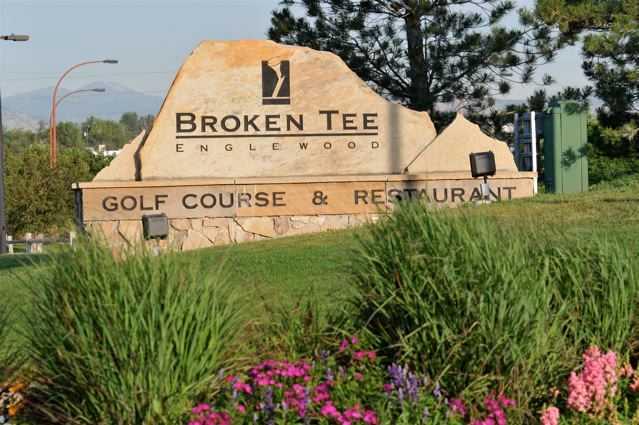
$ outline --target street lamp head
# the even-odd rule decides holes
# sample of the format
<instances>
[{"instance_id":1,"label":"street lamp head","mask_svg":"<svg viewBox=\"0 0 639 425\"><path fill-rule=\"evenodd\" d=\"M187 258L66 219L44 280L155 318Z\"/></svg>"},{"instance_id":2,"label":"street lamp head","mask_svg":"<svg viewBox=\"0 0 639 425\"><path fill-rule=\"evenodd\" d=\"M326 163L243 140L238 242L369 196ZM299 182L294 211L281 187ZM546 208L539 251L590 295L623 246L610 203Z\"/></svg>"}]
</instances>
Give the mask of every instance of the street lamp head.
<instances>
[{"instance_id":1,"label":"street lamp head","mask_svg":"<svg viewBox=\"0 0 639 425\"><path fill-rule=\"evenodd\" d=\"M108 64L118 64L119 61L118 60L110 59L107 59L103 60L103 63Z\"/></svg>"},{"instance_id":2,"label":"street lamp head","mask_svg":"<svg viewBox=\"0 0 639 425\"><path fill-rule=\"evenodd\" d=\"M13 34L9 35L0 37L5 40L17 42L23 42L28 41L30 37L27 35L20 35Z\"/></svg>"},{"instance_id":3,"label":"street lamp head","mask_svg":"<svg viewBox=\"0 0 639 425\"><path fill-rule=\"evenodd\" d=\"M103 93L107 90L104 88L93 88L95 89L91 89L91 91L101 93Z\"/></svg>"}]
</instances>

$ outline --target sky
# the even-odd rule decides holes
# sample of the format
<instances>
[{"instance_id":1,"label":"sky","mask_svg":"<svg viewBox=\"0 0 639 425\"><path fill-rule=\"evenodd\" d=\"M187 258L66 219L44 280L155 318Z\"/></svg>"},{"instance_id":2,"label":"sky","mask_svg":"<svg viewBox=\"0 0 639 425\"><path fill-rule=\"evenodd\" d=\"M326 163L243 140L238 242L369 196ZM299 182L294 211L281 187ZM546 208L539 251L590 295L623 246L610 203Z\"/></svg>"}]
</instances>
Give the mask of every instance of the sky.
<instances>
[{"instance_id":1,"label":"sky","mask_svg":"<svg viewBox=\"0 0 639 425\"><path fill-rule=\"evenodd\" d=\"M4 97L54 85L61 73L70 65L87 60L111 58L121 61L116 65L101 64L88 66L73 72L65 81L65 88L73 89L95 81L117 82L139 92L163 97L183 61L199 42L206 39L264 39L269 26L270 12L278 6L279 0L0 0L0 34L18 33L31 35L31 41L24 43L0 42L0 85ZM539 68L538 80L544 72L552 74L559 83L548 90L552 92L568 85L581 86L588 84L580 68L581 59L578 48L571 48L561 52L555 63ZM540 87L534 86L514 86L510 94L503 98L523 99ZM519 5L528 5L534 0L518 0Z\"/></svg>"}]
</instances>

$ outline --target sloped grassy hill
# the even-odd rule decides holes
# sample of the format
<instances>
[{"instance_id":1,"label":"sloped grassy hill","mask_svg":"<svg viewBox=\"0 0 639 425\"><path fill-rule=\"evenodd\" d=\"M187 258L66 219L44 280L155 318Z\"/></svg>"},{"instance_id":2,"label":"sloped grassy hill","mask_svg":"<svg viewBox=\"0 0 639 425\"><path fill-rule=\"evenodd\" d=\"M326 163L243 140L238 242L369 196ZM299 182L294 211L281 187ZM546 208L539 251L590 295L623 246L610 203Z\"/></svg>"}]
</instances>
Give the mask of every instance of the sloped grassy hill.
<instances>
[{"instance_id":1,"label":"sloped grassy hill","mask_svg":"<svg viewBox=\"0 0 639 425\"><path fill-rule=\"evenodd\" d=\"M327 308L333 308L348 289L348 266L355 247L357 230L349 230L271 240L226 247L213 248L182 254L202 257L214 271L224 264L226 277L234 284L255 293L256 308L265 304L292 303L311 291L324 298ZM535 232L542 229L584 238L603 236L618 241L639 255L639 175L596 186L589 193L570 195L541 194L531 199L508 202L479 207L467 206L471 213L489 216L513 231ZM0 303L12 306L28 306L28 299L20 283L19 275L27 270L31 261L46 261L45 257L30 257L16 255L0 257Z\"/></svg>"}]
</instances>

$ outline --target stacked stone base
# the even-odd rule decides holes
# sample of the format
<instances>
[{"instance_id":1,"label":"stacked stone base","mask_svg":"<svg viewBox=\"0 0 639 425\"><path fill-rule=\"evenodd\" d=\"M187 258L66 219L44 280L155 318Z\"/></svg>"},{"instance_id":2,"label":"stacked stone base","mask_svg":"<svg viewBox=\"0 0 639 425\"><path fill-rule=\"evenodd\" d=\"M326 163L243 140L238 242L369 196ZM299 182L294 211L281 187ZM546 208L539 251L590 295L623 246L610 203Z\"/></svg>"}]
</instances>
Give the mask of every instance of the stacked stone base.
<instances>
[{"instance_id":1,"label":"stacked stone base","mask_svg":"<svg viewBox=\"0 0 639 425\"><path fill-rule=\"evenodd\" d=\"M190 250L250 241L256 241L303 234L351 228L369 222L375 222L380 218L380 214L344 214L340 215L290 216L227 218L207 218L173 219L169 220L170 225L168 238L159 242L160 247L178 250ZM158 242L143 240L142 225L140 220L122 220L118 221L103 221L89 222L85 224L85 229L91 234L104 236L113 248L120 249L136 245L143 242L156 246Z\"/></svg>"}]
</instances>

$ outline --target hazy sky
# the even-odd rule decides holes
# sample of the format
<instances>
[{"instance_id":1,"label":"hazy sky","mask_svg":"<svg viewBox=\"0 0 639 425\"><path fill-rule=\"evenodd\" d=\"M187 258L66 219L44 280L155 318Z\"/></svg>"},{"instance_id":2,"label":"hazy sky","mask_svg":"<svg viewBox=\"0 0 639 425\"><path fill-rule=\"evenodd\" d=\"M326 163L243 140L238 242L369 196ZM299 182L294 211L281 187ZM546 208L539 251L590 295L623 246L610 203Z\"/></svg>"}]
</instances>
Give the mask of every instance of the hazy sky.
<instances>
[{"instance_id":1,"label":"hazy sky","mask_svg":"<svg viewBox=\"0 0 639 425\"><path fill-rule=\"evenodd\" d=\"M0 34L23 33L32 37L28 43L0 42L0 85L5 96L45 87L51 87L66 67L84 60L114 58L121 62L117 65L95 65L76 71L66 80L65 87L72 89L94 81L112 81L144 93L163 96L182 62L199 41L206 39L263 39L269 26L270 11L278 5L279 0L0 0ZM552 90L568 85L580 86L587 83L580 69L581 60L578 49L572 48L563 52L555 63L541 68L539 75L548 72L555 76L558 83ZM526 98L537 86L514 87L508 98L517 99ZM533 0L520 0L520 4L528 4Z\"/></svg>"}]
</instances>

